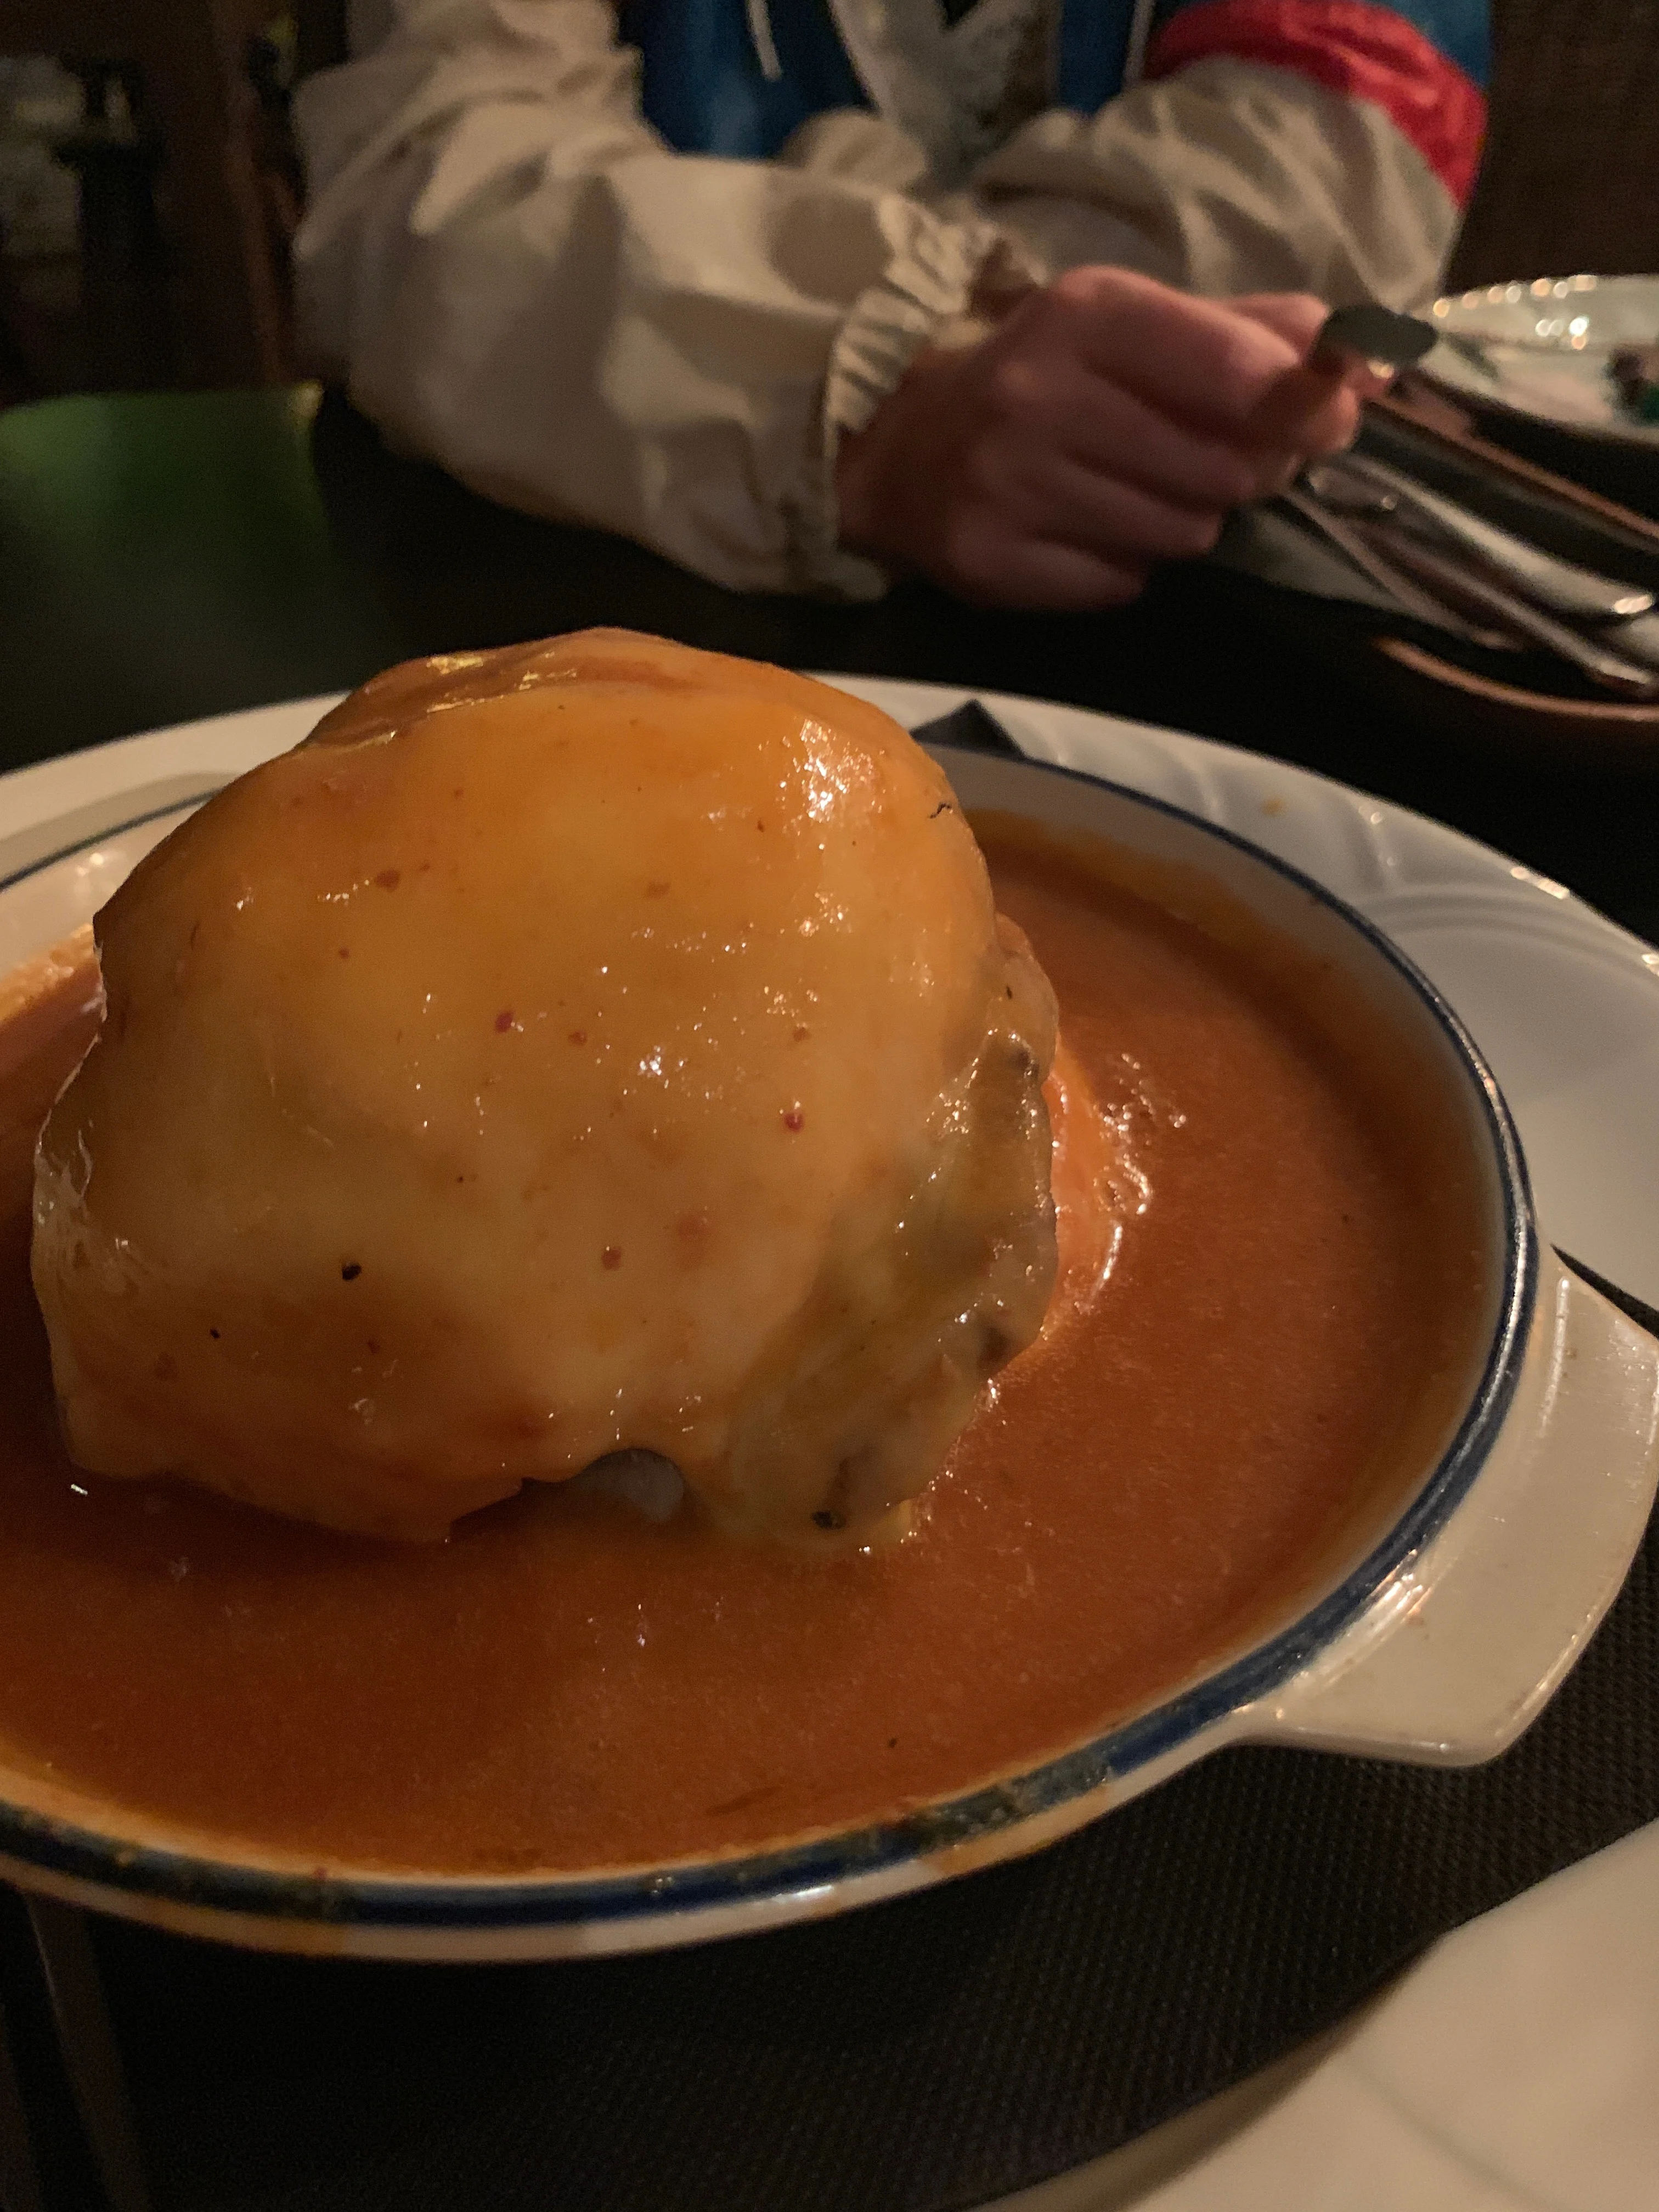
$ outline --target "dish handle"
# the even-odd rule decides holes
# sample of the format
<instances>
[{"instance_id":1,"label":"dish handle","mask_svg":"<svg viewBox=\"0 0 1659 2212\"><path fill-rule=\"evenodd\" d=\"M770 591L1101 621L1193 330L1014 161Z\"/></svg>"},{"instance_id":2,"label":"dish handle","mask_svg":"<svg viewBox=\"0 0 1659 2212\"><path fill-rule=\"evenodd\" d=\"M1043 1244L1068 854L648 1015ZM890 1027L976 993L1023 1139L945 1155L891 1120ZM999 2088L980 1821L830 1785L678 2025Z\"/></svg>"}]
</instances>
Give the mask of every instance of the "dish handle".
<instances>
[{"instance_id":1,"label":"dish handle","mask_svg":"<svg viewBox=\"0 0 1659 2212\"><path fill-rule=\"evenodd\" d=\"M1358 1621L1273 1694L1243 1715L1239 1736L1426 1764L1472 1765L1501 1753L1535 1717L1575 1662L1620 1587L1642 1538L1659 1482L1659 1344L1566 1270L1546 1247L1534 1317L1515 1400L1482 1469L1439 1536L1407 1565Z\"/></svg>"}]
</instances>

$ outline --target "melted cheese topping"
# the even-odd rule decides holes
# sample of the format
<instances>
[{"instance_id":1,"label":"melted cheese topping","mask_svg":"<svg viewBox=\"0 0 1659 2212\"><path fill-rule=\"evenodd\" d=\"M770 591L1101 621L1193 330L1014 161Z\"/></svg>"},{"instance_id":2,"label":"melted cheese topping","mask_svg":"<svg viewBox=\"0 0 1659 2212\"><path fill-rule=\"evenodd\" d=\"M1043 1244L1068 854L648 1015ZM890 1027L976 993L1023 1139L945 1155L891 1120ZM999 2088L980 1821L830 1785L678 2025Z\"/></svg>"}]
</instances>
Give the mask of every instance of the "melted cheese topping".
<instances>
[{"instance_id":1,"label":"melted cheese topping","mask_svg":"<svg viewBox=\"0 0 1659 2212\"><path fill-rule=\"evenodd\" d=\"M38 1156L33 1266L70 1452L84 1468L128 1478L175 1473L264 1507L347 1529L427 1537L531 1480L560 1480L619 1450L662 1454L727 1530L823 1544L875 1532L934 1475L987 1379L1040 1329L1056 1269L1044 1079L1054 1049L1054 998L1021 933L999 922L985 863L939 769L884 714L801 678L618 632L408 665L362 687L298 750L241 778L150 854L98 919L108 1014L100 1039L50 1118Z\"/></svg>"}]
</instances>

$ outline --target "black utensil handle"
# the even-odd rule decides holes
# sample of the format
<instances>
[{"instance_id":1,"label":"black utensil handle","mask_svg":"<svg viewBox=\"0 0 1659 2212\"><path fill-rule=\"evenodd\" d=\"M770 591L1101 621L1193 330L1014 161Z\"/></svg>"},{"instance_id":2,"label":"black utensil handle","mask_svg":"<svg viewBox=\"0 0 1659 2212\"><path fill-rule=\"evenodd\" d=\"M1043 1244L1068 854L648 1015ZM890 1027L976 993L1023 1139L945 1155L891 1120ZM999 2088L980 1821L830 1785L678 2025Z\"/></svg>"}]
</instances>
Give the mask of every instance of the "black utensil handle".
<instances>
[{"instance_id":1,"label":"black utensil handle","mask_svg":"<svg viewBox=\"0 0 1659 2212\"><path fill-rule=\"evenodd\" d=\"M910 733L921 744L949 745L1015 758L1024 758L1023 750L1001 723L976 699L970 699L952 711L914 728Z\"/></svg>"},{"instance_id":2,"label":"black utensil handle","mask_svg":"<svg viewBox=\"0 0 1659 2212\"><path fill-rule=\"evenodd\" d=\"M1327 318L1309 358L1312 361L1346 356L1381 362L1399 369L1419 361L1436 344L1440 334L1432 324L1376 304L1364 303L1335 310Z\"/></svg>"}]
</instances>

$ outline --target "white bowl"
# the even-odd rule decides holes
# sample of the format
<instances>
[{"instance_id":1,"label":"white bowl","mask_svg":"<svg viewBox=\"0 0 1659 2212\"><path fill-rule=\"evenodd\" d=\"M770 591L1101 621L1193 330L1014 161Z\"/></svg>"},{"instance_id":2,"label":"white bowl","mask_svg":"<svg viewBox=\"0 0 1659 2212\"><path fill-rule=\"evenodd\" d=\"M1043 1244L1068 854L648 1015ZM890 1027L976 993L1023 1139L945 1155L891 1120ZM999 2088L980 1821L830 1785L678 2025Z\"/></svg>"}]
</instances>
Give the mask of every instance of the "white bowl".
<instances>
[{"instance_id":1,"label":"white bowl","mask_svg":"<svg viewBox=\"0 0 1659 2212\"><path fill-rule=\"evenodd\" d=\"M551 1878L408 1877L341 1867L318 1876L249 1849L214 1857L112 1808L78 1807L0 1767L0 1870L18 1884L182 1930L276 1948L423 1959L518 1959L647 1949L763 1929L892 1896L1035 1849L1121 1804L1224 1744L1272 1741L1440 1764L1474 1763L1500 1752L1543 1706L1620 1586L1642 1533L1659 1475L1659 1346L1563 1268L1538 1238L1520 1146L1498 1087L1455 1015L1420 972L1364 918L1282 860L1177 808L1071 769L949 749L941 752L963 804L1098 834L1135 853L1200 870L1267 924L1334 965L1415 1044L1437 1075L1479 1171L1488 1292L1457 1415L1432 1456L1402 1484L1396 1517L1357 1539L1295 1607L1152 1705L1029 1771L895 1819L768 1853ZM83 921L200 793L205 781L137 790L128 817L66 820L54 845L37 830L0 882L0 969L55 942Z\"/></svg>"}]
</instances>

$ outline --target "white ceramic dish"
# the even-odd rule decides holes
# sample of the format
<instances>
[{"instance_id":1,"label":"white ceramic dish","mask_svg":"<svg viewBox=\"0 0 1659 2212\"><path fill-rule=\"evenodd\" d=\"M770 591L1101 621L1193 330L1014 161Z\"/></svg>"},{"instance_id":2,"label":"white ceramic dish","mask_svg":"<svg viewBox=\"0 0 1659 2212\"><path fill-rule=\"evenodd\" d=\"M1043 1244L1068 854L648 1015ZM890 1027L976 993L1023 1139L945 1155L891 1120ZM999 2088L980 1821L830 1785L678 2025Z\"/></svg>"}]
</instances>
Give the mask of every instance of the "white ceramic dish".
<instances>
[{"instance_id":1,"label":"white ceramic dish","mask_svg":"<svg viewBox=\"0 0 1659 2212\"><path fill-rule=\"evenodd\" d=\"M1620 1583L1653 1498L1659 1401L1659 1349L1559 1268L1534 1233L1524 1177L1500 1098L1449 1009L1376 932L1320 895L1288 862L1366 855L1386 878L1413 838L1479 853L1413 817L1372 808L1305 777L1190 740L1014 702L998 704L1017 736L1073 775L965 755L951 762L969 804L1000 805L1204 866L1261 914L1339 962L1423 1042L1483 1164L1492 1297L1463 1418L1392 1527L1376 1529L1287 1618L1148 1711L1042 1767L905 1820L742 1861L600 1873L580 1881L459 1881L310 1868L207 1851L198 1842L0 1778L0 1863L15 1881L178 1928L277 1947L426 1958L532 1957L649 1948L762 1928L899 1893L1038 1845L1131 1797L1224 1742L1293 1741L1372 1754L1457 1763L1491 1756L1515 1736L1552 1691ZM309 702L130 741L7 780L9 835L0 841L0 967L41 949L88 916L119 878L204 790L297 739L326 702ZM917 724L956 702L920 686L854 687ZM1223 795L1233 778L1255 782L1245 818L1278 858L1241 843ZM1317 795L1306 823L1323 835L1294 836L1274 784ZM1616 1274L1611 1258L1577 1242L1580 1255ZM1538 913L1567 910L1547 885ZM1530 878L1485 854L1515 887ZM1149 794L1102 787L1103 773Z\"/></svg>"},{"instance_id":2,"label":"white ceramic dish","mask_svg":"<svg viewBox=\"0 0 1659 2212\"><path fill-rule=\"evenodd\" d=\"M1607 371L1611 353L1621 346L1659 344L1659 276L1600 276L1581 274L1493 285L1436 300L1430 313L1448 339L1466 341L1462 349L1443 340L1420 362L1421 372L1464 399L1603 439L1659 447L1659 423L1637 421L1623 406Z\"/></svg>"}]
</instances>

